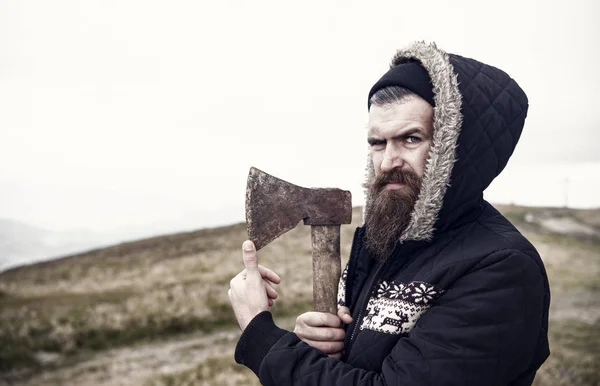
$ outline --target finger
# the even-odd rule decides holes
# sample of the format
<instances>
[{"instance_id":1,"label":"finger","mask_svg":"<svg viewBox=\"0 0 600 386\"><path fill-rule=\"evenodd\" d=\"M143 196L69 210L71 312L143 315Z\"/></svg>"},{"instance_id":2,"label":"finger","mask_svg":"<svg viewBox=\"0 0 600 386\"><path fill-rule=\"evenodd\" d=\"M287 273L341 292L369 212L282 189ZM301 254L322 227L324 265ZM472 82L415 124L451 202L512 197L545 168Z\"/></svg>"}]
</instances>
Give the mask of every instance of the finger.
<instances>
[{"instance_id":1,"label":"finger","mask_svg":"<svg viewBox=\"0 0 600 386\"><path fill-rule=\"evenodd\" d=\"M276 291L271 285L269 282L263 280L267 294L268 298L272 299L276 299L278 296L277 292Z\"/></svg>"},{"instance_id":2,"label":"finger","mask_svg":"<svg viewBox=\"0 0 600 386\"><path fill-rule=\"evenodd\" d=\"M315 327L339 327L341 323L341 319L337 316L329 313L321 312L307 312L299 316L298 320L308 326Z\"/></svg>"},{"instance_id":3,"label":"finger","mask_svg":"<svg viewBox=\"0 0 600 386\"><path fill-rule=\"evenodd\" d=\"M352 319L349 308L344 306L343 306L338 309L338 313L337 314L341 321L346 324L350 324L352 321Z\"/></svg>"},{"instance_id":4,"label":"finger","mask_svg":"<svg viewBox=\"0 0 600 386\"><path fill-rule=\"evenodd\" d=\"M275 284L279 284L281 281L281 279L278 274L277 274L273 271L261 265L258 265L258 268L263 278Z\"/></svg>"},{"instance_id":5,"label":"finger","mask_svg":"<svg viewBox=\"0 0 600 386\"><path fill-rule=\"evenodd\" d=\"M333 354L338 353L342 351L344 346L344 342L329 342L315 341L308 339L304 339L302 340L311 346L318 349L328 354Z\"/></svg>"},{"instance_id":6,"label":"finger","mask_svg":"<svg viewBox=\"0 0 600 386\"><path fill-rule=\"evenodd\" d=\"M344 329L339 328L319 327L315 328L309 327L304 327L298 326L296 333L302 340L306 340L322 342L343 342L345 335Z\"/></svg>"},{"instance_id":7,"label":"finger","mask_svg":"<svg viewBox=\"0 0 600 386\"><path fill-rule=\"evenodd\" d=\"M258 265L257 256L254 244L249 240L244 242L242 247L243 251L243 259L245 267L248 273L258 271Z\"/></svg>"}]
</instances>

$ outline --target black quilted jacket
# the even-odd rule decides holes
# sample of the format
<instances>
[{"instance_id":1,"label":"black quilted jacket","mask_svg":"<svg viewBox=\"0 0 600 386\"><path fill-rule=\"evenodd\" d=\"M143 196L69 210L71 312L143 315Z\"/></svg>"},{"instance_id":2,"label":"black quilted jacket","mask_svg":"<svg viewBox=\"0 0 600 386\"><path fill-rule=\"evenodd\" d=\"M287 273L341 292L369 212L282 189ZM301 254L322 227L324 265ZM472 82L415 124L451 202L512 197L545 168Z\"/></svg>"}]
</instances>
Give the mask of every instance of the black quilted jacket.
<instances>
[{"instance_id":1,"label":"black quilted jacket","mask_svg":"<svg viewBox=\"0 0 600 386\"><path fill-rule=\"evenodd\" d=\"M436 101L433 144L421 191L409 224L392 256L383 264L369 258L367 249L360 245L364 229L357 229L350 258L340 283L339 302L351 309L354 322L346 328L345 352L342 360L334 359L300 341L296 334L277 328L268 312L263 312L253 319L242 335L236 349L236 361L250 367L265 385L530 385L538 368L549 355L547 329L550 294L543 263L535 249L508 221L483 199L483 191L504 167L513 151L522 130L528 107L526 95L509 76L500 70L471 59L445 53L433 45L416 43L393 57L392 66L407 60L418 59L430 74ZM367 179L373 178L371 163Z\"/></svg>"}]
</instances>

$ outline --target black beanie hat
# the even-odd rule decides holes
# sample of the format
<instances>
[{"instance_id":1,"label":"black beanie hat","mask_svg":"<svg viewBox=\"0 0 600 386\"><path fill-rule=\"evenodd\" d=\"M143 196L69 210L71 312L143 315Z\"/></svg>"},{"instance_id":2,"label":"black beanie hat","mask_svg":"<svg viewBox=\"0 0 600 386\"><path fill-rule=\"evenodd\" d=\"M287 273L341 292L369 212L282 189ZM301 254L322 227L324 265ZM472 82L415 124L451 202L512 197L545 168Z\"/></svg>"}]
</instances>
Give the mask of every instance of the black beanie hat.
<instances>
[{"instance_id":1,"label":"black beanie hat","mask_svg":"<svg viewBox=\"0 0 600 386\"><path fill-rule=\"evenodd\" d=\"M407 89L418 95L435 108L434 96L431 81L428 73L422 65L416 61L410 61L393 67L377 81L370 91L368 97L368 109L370 109L371 103L371 98L375 93L381 89L392 86L399 86Z\"/></svg>"}]
</instances>

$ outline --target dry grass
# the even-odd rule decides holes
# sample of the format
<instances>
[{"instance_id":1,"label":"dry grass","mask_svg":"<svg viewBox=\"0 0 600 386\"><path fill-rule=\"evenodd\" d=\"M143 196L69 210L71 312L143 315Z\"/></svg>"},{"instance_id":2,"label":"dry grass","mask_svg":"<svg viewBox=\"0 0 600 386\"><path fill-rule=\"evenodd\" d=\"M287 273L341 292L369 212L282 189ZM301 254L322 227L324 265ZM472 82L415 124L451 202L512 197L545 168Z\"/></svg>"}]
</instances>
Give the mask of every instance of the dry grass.
<instances>
[{"instance_id":1,"label":"dry grass","mask_svg":"<svg viewBox=\"0 0 600 386\"><path fill-rule=\"evenodd\" d=\"M599 209L583 210L575 210L574 216L581 221L587 224L596 228L600 228L600 207Z\"/></svg>"},{"instance_id":2,"label":"dry grass","mask_svg":"<svg viewBox=\"0 0 600 386\"><path fill-rule=\"evenodd\" d=\"M75 357L89 351L98 351L141 342L167 338L173 335L199 331L209 334L217 330L230 329L236 327L227 296L228 281L243 268L239 252L241 244L246 237L244 224L239 224L229 227L204 230L143 240L11 270L0 274L0 372L6 373L21 369L39 370L43 367L35 357L40 352L56 352L65 357ZM277 317L296 316L312 307L311 282L310 234L308 227L298 227L260 252L261 262L280 273L286 284L279 289L280 298L274 312ZM341 235L345 245L350 243L352 228L347 226ZM344 255L350 253L345 246Z\"/></svg>"},{"instance_id":3,"label":"dry grass","mask_svg":"<svg viewBox=\"0 0 600 386\"><path fill-rule=\"evenodd\" d=\"M147 381L146 386L156 386L195 385L202 386L225 385L229 386L242 385L260 385L254 374L245 367L237 364L231 360L232 354L211 357L201 362L193 369L177 373L161 375L152 378Z\"/></svg>"},{"instance_id":4,"label":"dry grass","mask_svg":"<svg viewBox=\"0 0 600 386\"><path fill-rule=\"evenodd\" d=\"M70 356L82 350L99 350L118 345L126 345L140 340L164 337L172 334L197 330L209 332L222 326L233 326L233 321L224 286L238 269L233 262L238 260L238 248L244 237L245 227L238 225L218 230L208 230L135 242L71 257L5 272L0 277L0 370L4 371L34 364L32 359L36 351L57 351Z\"/></svg>"},{"instance_id":5,"label":"dry grass","mask_svg":"<svg viewBox=\"0 0 600 386\"><path fill-rule=\"evenodd\" d=\"M137 385L259 385L249 370L235 364L232 359L237 333L219 334L236 328L226 294L229 281L242 267L239 249L245 237L245 225L240 225L172 235L129 243L28 267L17 268L0 274L0 383L42 385L65 384L121 384L120 378ZM550 333L552 356L541 369L536 380L536 386L573 385L596 385L600 383L598 350L600 313L600 245L597 241L550 234L522 220L528 208L508 206L500 208L523 232L538 249L545 261L553 292ZM283 280L278 289L280 298L273 310L282 327L292 328L295 316L312 308L310 233L308 227L299 226L259 252L260 262L278 272ZM354 228L360 221L360 209L354 212L354 224L342 227L342 257L347 258ZM597 212L573 211L568 214L591 225L598 223ZM43 353L58 353L57 360L43 360ZM117 366L106 359L114 356L126 365ZM139 355L147 352L162 353L156 357Z\"/></svg>"}]
</instances>

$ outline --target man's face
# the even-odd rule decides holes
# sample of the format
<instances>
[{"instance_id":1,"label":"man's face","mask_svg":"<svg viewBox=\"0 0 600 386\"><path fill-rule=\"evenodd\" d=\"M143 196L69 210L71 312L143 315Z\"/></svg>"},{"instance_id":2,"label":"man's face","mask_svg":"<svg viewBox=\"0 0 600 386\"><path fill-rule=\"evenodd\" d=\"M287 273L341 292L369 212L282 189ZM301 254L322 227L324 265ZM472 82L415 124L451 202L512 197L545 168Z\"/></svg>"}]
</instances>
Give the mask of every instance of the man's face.
<instances>
[{"instance_id":1,"label":"man's face","mask_svg":"<svg viewBox=\"0 0 600 386\"><path fill-rule=\"evenodd\" d=\"M433 107L420 97L412 97L402 102L383 106L372 105L369 113L368 136L376 176L383 172L388 172L396 168L405 171L411 171L422 179L425 168L425 164L432 141L433 127ZM388 184L384 189L402 189L402 182Z\"/></svg>"},{"instance_id":2,"label":"man's face","mask_svg":"<svg viewBox=\"0 0 600 386\"><path fill-rule=\"evenodd\" d=\"M368 141L370 145L375 177L367 186L370 194L369 211L365 219L366 235L366 243L373 255L380 260L387 260L401 234L409 223L411 214L419 193L433 134L433 108L424 99L413 97L401 102L384 106L371 105L368 129Z\"/></svg>"}]
</instances>

